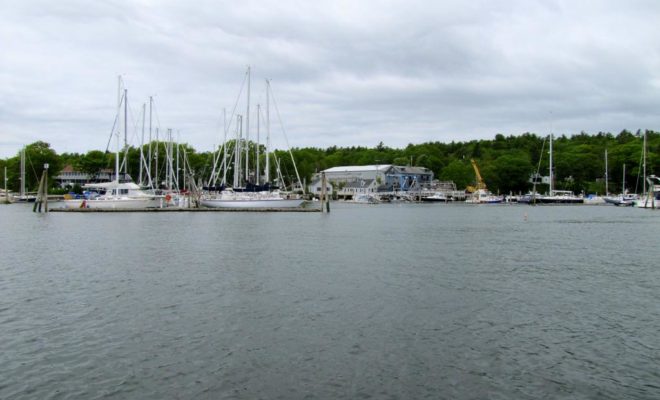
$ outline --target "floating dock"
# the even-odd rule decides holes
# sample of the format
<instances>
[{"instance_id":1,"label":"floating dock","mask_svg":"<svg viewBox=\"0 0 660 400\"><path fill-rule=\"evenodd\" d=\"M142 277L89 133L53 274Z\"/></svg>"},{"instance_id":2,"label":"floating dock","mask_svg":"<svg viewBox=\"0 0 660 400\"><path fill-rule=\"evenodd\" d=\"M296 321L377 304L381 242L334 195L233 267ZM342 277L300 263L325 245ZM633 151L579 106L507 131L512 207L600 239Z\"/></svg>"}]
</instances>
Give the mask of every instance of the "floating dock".
<instances>
[{"instance_id":1,"label":"floating dock","mask_svg":"<svg viewBox=\"0 0 660 400\"><path fill-rule=\"evenodd\" d=\"M163 208L146 208L132 209L110 208L106 209L92 208L50 208L48 212L62 212L85 213L119 213L142 212L289 212L320 212L323 210L314 207L308 208L190 208L167 207Z\"/></svg>"}]
</instances>

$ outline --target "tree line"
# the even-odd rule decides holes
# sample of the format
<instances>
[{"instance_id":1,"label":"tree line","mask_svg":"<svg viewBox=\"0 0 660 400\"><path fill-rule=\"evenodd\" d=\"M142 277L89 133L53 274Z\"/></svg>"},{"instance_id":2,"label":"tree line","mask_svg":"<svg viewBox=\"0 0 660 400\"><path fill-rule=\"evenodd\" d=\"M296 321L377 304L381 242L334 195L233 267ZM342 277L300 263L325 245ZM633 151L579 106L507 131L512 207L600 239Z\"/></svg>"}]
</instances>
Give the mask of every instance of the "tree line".
<instances>
[{"instance_id":1,"label":"tree line","mask_svg":"<svg viewBox=\"0 0 660 400\"><path fill-rule=\"evenodd\" d=\"M474 159L478 164L483 178L490 190L497 193L525 193L531 189L530 176L536 173L548 175L549 158L548 154L549 145L547 136L525 133L521 135L495 135L494 139L444 143L439 141L408 145L404 148L392 148L380 143L374 147L330 147L325 149L309 147L290 149L302 180L309 183L315 173L334 166L391 164L424 167L432 171L436 179L455 182L459 189L474 184L475 175L469 160ZM622 191L624 164L626 187L631 191L641 191L643 136L647 141L646 174L660 174L660 133L649 130L633 132L625 130L617 134L605 133L555 136L553 144L554 171L556 188L587 193L605 193L605 151L608 159L607 178L610 193ZM45 162L49 164L49 182L54 183L54 179L67 164L75 170L92 175L107 169L114 170L115 154L92 149L86 153L58 153L47 142L39 141L26 146L26 186L30 192L36 189ZM195 180L207 184L214 166L223 157L218 157L216 151L198 152L190 145L183 143L178 145L182 168L184 154ZM169 145L165 142L153 142L142 147L142 153L146 155L151 148L150 167L154 182L162 182L165 175L165 157ZM270 177L278 177L277 166L287 184L296 181L295 169L288 150L276 150L271 153ZM17 192L20 185L20 152L14 157L0 161L0 173L7 167L8 188ZM140 147L128 147L128 172L136 181L140 165ZM250 169L256 166L256 145L250 142ZM262 172L265 164L264 146L259 146L259 161ZM227 147L228 157L233 153L233 142L229 142ZM230 168L227 173L229 183L234 171ZM154 168L158 162L160 168L157 175Z\"/></svg>"}]
</instances>

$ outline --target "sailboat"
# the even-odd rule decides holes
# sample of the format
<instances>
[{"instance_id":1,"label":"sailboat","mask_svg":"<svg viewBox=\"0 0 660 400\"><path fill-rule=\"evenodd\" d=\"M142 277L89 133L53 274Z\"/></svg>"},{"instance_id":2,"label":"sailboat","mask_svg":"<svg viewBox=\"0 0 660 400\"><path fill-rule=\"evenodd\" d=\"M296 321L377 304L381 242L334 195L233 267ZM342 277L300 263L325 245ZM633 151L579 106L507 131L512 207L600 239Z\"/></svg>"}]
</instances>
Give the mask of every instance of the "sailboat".
<instances>
[{"instance_id":1,"label":"sailboat","mask_svg":"<svg viewBox=\"0 0 660 400\"><path fill-rule=\"evenodd\" d=\"M65 208L121 209L138 209L162 207L163 205L164 196L160 195L156 195L153 191L144 190L136 183L120 179L120 167L119 156L120 152L119 137L119 130L117 130L116 135L115 170L115 180L110 182L85 184L83 187L88 194L83 199L64 199ZM119 105L118 110L122 103L124 104L124 129L126 138L127 122L127 92L125 89ZM123 163L127 163L126 157ZM124 172L124 178L128 175Z\"/></svg>"},{"instance_id":2,"label":"sailboat","mask_svg":"<svg viewBox=\"0 0 660 400\"><path fill-rule=\"evenodd\" d=\"M20 182L19 195L14 197L12 201L19 202L36 202L36 195L30 194L26 191L26 152L24 146L20 153Z\"/></svg>"},{"instance_id":3,"label":"sailboat","mask_svg":"<svg viewBox=\"0 0 660 400\"><path fill-rule=\"evenodd\" d=\"M607 204L612 204L618 206L633 206L635 201L640 197L635 193L628 193L626 189L625 182L625 170L626 172L625 164L623 164L623 176L622 191L620 195L614 196L606 196L604 199Z\"/></svg>"},{"instance_id":4,"label":"sailboat","mask_svg":"<svg viewBox=\"0 0 660 400\"><path fill-rule=\"evenodd\" d=\"M584 204L584 198L580 196L575 196L572 191L564 190L558 190L554 189L554 179L553 156L553 135L551 132L549 143L549 189L547 194L543 195L538 194L535 192L522 196L519 200L520 203L537 204Z\"/></svg>"},{"instance_id":5,"label":"sailboat","mask_svg":"<svg viewBox=\"0 0 660 400\"><path fill-rule=\"evenodd\" d=\"M247 107L245 129L245 139L243 135L243 118L239 115L236 120L236 137L233 156L234 178L232 188L227 187L225 178L218 191L208 193L200 199L200 206L212 208L255 209L271 209L300 208L304 203L304 199L281 195L280 190L273 190L270 185L269 168L270 127L269 114L269 105L270 83L266 80L267 88L266 92L267 100L266 120L267 132L267 140L265 178L265 184L260 184L259 153L259 132L260 108L258 108L256 151L255 158L256 169L254 173L254 182L250 182L249 163L250 149L249 142L250 90L250 69L248 66L247 75ZM226 152L226 146L224 146L224 153L223 166L226 174L227 167ZM245 144L244 165L242 158L242 144ZM217 176L214 170L211 176ZM243 176L243 165L245 168Z\"/></svg>"},{"instance_id":6,"label":"sailboat","mask_svg":"<svg viewBox=\"0 0 660 400\"><path fill-rule=\"evenodd\" d=\"M634 201L634 206L640 208L650 208L654 209L660 207L660 178L654 175L646 175L647 137L646 130L643 139L643 169L644 181L643 193L641 197ZM646 187L648 182L648 188Z\"/></svg>"}]
</instances>

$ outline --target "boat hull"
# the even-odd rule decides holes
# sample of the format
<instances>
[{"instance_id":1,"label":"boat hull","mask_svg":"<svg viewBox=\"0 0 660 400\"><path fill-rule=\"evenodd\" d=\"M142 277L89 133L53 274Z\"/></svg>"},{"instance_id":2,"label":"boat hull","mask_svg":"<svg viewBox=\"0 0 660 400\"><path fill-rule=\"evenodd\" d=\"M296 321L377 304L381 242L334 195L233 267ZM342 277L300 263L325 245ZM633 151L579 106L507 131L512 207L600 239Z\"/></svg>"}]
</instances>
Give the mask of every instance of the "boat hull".
<instances>
[{"instance_id":1,"label":"boat hull","mask_svg":"<svg viewBox=\"0 0 660 400\"><path fill-rule=\"evenodd\" d=\"M83 199L65 200L64 201L65 208L80 208L103 209L131 209L154 208L161 208L163 202L161 198L147 198L143 199L97 199L87 200Z\"/></svg>"},{"instance_id":2,"label":"boat hull","mask_svg":"<svg viewBox=\"0 0 660 400\"><path fill-rule=\"evenodd\" d=\"M266 199L244 200L212 199L204 199L199 202L203 207L212 208L252 209L272 209L295 208L301 207L305 200L302 199Z\"/></svg>"}]
</instances>

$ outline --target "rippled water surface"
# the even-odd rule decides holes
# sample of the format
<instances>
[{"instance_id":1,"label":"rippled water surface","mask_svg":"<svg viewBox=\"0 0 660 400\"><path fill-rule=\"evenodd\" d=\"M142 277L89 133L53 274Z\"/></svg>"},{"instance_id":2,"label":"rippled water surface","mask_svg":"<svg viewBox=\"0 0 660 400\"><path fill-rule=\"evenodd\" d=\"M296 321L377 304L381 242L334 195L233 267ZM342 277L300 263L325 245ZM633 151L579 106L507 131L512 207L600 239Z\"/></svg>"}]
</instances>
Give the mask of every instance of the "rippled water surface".
<instances>
[{"instance_id":1,"label":"rippled water surface","mask_svg":"<svg viewBox=\"0 0 660 400\"><path fill-rule=\"evenodd\" d=\"M346 398L403 399L527 399L550 398L593 399L659 399L660 390L660 212L612 207L567 206L560 207L431 205L389 205L367 206L334 204L330 215L300 213L34 214L24 205L0 206L0 398L5 399L260 399Z\"/></svg>"}]
</instances>

